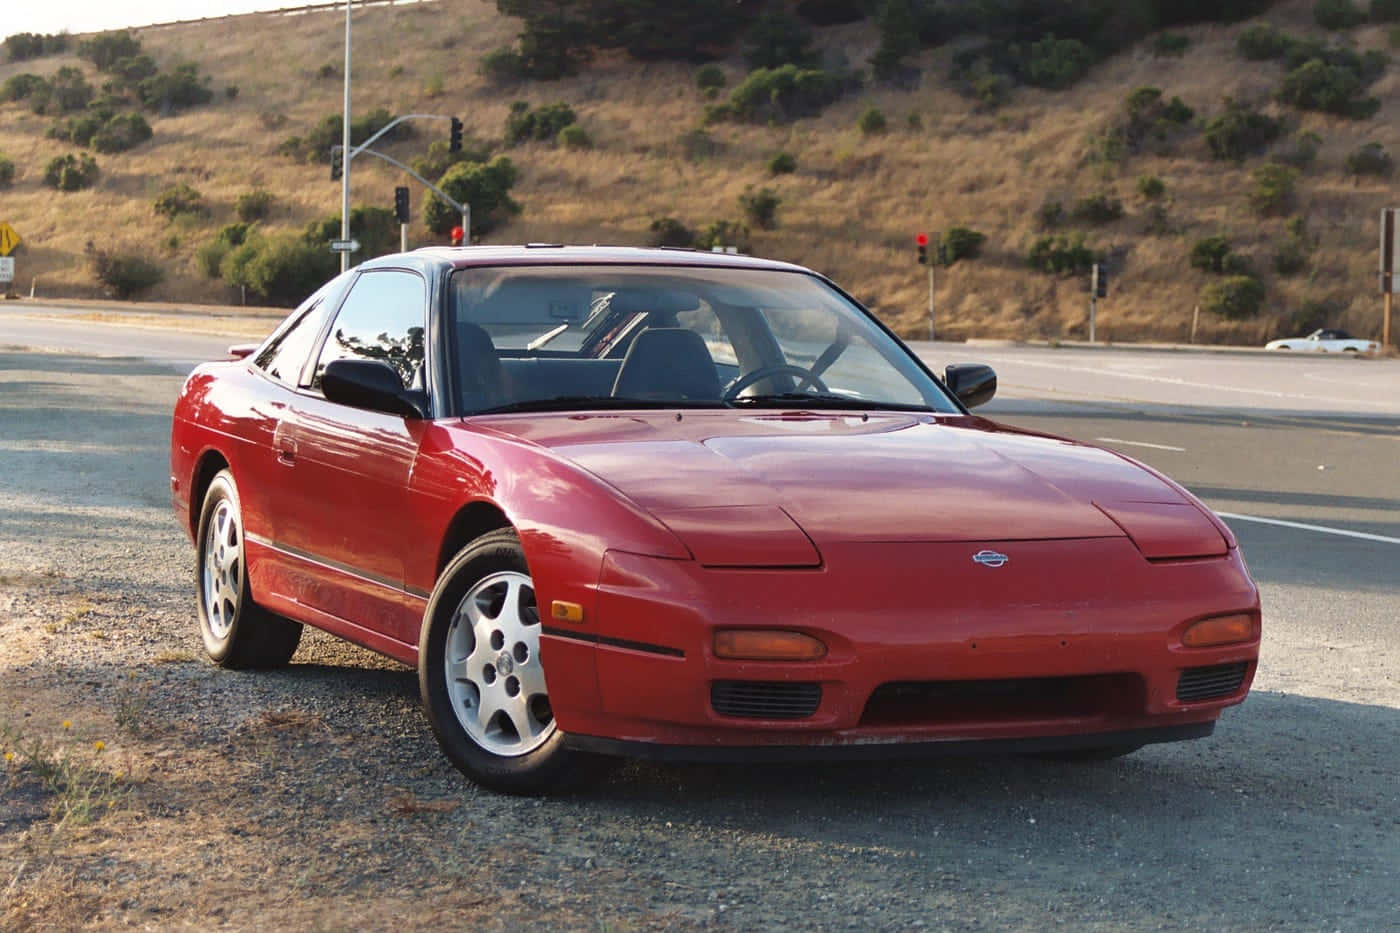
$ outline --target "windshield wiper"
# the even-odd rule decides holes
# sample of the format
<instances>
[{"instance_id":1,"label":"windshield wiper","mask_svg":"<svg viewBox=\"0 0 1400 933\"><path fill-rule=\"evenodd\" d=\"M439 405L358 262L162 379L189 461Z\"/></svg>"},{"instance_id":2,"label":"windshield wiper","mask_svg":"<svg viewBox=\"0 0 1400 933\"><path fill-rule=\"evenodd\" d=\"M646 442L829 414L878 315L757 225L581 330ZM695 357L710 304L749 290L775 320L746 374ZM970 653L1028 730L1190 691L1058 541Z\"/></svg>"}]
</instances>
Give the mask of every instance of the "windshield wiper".
<instances>
[{"instance_id":1,"label":"windshield wiper","mask_svg":"<svg viewBox=\"0 0 1400 933\"><path fill-rule=\"evenodd\" d=\"M717 408L718 402L668 399L646 399L626 397L577 395L579 396L559 396L513 402L468 413L474 415L505 413L510 412L588 410L703 408Z\"/></svg>"},{"instance_id":2,"label":"windshield wiper","mask_svg":"<svg viewBox=\"0 0 1400 933\"><path fill-rule=\"evenodd\" d=\"M570 326L569 322L565 322L550 330L526 344L525 351L535 351L545 346L567 330Z\"/></svg>"},{"instance_id":3,"label":"windshield wiper","mask_svg":"<svg viewBox=\"0 0 1400 933\"><path fill-rule=\"evenodd\" d=\"M843 395L800 392L777 393L739 396L726 401L733 407L765 407L863 410L929 411L928 406L878 401Z\"/></svg>"}]
</instances>

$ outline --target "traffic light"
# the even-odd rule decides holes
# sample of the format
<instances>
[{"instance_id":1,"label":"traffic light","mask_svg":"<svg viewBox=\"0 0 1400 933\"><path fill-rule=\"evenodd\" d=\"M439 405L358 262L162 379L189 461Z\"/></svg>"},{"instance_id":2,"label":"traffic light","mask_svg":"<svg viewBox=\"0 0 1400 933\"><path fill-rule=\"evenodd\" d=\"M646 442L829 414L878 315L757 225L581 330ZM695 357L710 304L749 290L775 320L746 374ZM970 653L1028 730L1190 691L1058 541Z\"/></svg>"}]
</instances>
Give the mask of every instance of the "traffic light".
<instances>
[{"instance_id":1,"label":"traffic light","mask_svg":"<svg viewBox=\"0 0 1400 933\"><path fill-rule=\"evenodd\" d=\"M463 143L463 124L461 120L455 116L451 118L451 124L449 144L449 151L455 153L461 151Z\"/></svg>"},{"instance_id":2,"label":"traffic light","mask_svg":"<svg viewBox=\"0 0 1400 933\"><path fill-rule=\"evenodd\" d=\"M1096 297L1101 298L1105 298L1107 293L1107 288L1109 277L1106 267L1101 264L1095 264L1093 268L1092 288Z\"/></svg>"},{"instance_id":3,"label":"traffic light","mask_svg":"<svg viewBox=\"0 0 1400 933\"><path fill-rule=\"evenodd\" d=\"M926 233L920 233L916 235L917 257L918 264L927 264L928 260L928 248L929 238Z\"/></svg>"},{"instance_id":4,"label":"traffic light","mask_svg":"<svg viewBox=\"0 0 1400 933\"><path fill-rule=\"evenodd\" d=\"M343 150L337 147L331 150L331 155L330 176L332 181L341 180L343 173Z\"/></svg>"},{"instance_id":5,"label":"traffic light","mask_svg":"<svg viewBox=\"0 0 1400 933\"><path fill-rule=\"evenodd\" d=\"M408 187L400 186L395 188L394 206L395 214L398 223L402 224L406 224L410 222L410 214L409 191Z\"/></svg>"}]
</instances>

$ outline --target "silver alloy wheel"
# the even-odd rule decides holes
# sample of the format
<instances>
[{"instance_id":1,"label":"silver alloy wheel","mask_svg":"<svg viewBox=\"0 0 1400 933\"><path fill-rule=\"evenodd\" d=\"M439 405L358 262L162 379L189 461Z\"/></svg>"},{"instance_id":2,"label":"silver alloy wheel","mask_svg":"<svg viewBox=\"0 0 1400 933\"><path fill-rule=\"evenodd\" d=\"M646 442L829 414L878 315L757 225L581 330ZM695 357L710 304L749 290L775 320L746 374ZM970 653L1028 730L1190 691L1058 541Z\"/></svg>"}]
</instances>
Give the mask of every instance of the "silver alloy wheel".
<instances>
[{"instance_id":1,"label":"silver alloy wheel","mask_svg":"<svg viewBox=\"0 0 1400 933\"><path fill-rule=\"evenodd\" d=\"M540 624L532 582L526 574L510 571L491 574L475 584L459 603L446 636L444 658L447 692L458 722L478 746L495 755L514 757L529 753L549 739L556 727L549 705L543 669L539 659Z\"/></svg>"},{"instance_id":2,"label":"silver alloy wheel","mask_svg":"<svg viewBox=\"0 0 1400 933\"><path fill-rule=\"evenodd\" d=\"M238 611L242 590L243 558L242 535L237 512L229 498L224 498L217 506L209 521L205 534L202 580L205 609L211 634L221 641L228 636Z\"/></svg>"}]
</instances>

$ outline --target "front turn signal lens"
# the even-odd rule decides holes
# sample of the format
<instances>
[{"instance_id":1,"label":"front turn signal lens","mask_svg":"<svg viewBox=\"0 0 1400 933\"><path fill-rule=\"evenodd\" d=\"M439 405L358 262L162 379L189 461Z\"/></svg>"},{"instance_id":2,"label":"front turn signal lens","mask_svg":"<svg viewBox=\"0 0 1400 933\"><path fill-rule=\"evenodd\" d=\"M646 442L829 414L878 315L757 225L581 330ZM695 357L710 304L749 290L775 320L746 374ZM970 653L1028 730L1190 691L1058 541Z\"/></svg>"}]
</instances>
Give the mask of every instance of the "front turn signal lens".
<instances>
[{"instance_id":1,"label":"front turn signal lens","mask_svg":"<svg viewBox=\"0 0 1400 933\"><path fill-rule=\"evenodd\" d=\"M1187 647L1197 648L1231 644L1250 641L1255 637L1255 625L1253 616L1246 614L1236 614L1205 619L1195 623L1187 628L1182 636L1182 643Z\"/></svg>"},{"instance_id":2,"label":"front turn signal lens","mask_svg":"<svg viewBox=\"0 0 1400 933\"><path fill-rule=\"evenodd\" d=\"M739 660L813 661L823 658L827 652L826 644L815 638L798 632L777 630L722 630L715 633L713 646L716 657Z\"/></svg>"}]
</instances>

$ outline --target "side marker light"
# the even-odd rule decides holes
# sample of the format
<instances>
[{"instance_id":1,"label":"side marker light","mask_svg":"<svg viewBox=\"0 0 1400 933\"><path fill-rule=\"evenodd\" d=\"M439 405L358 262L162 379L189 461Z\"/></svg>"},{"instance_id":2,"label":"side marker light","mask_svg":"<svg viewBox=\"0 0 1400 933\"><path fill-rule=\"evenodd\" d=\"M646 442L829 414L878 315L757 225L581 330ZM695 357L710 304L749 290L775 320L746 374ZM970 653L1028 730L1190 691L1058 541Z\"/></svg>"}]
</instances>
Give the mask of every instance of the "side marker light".
<instances>
[{"instance_id":1,"label":"side marker light","mask_svg":"<svg viewBox=\"0 0 1400 933\"><path fill-rule=\"evenodd\" d=\"M572 623L582 623L584 619L584 609L580 604L558 600L552 601L551 612L553 618Z\"/></svg>"},{"instance_id":2,"label":"side marker light","mask_svg":"<svg viewBox=\"0 0 1400 933\"><path fill-rule=\"evenodd\" d=\"M1251 641L1256 637L1255 619L1249 614L1235 614L1204 619L1188 627L1182 635L1182 643L1187 647L1207 647Z\"/></svg>"}]
</instances>

